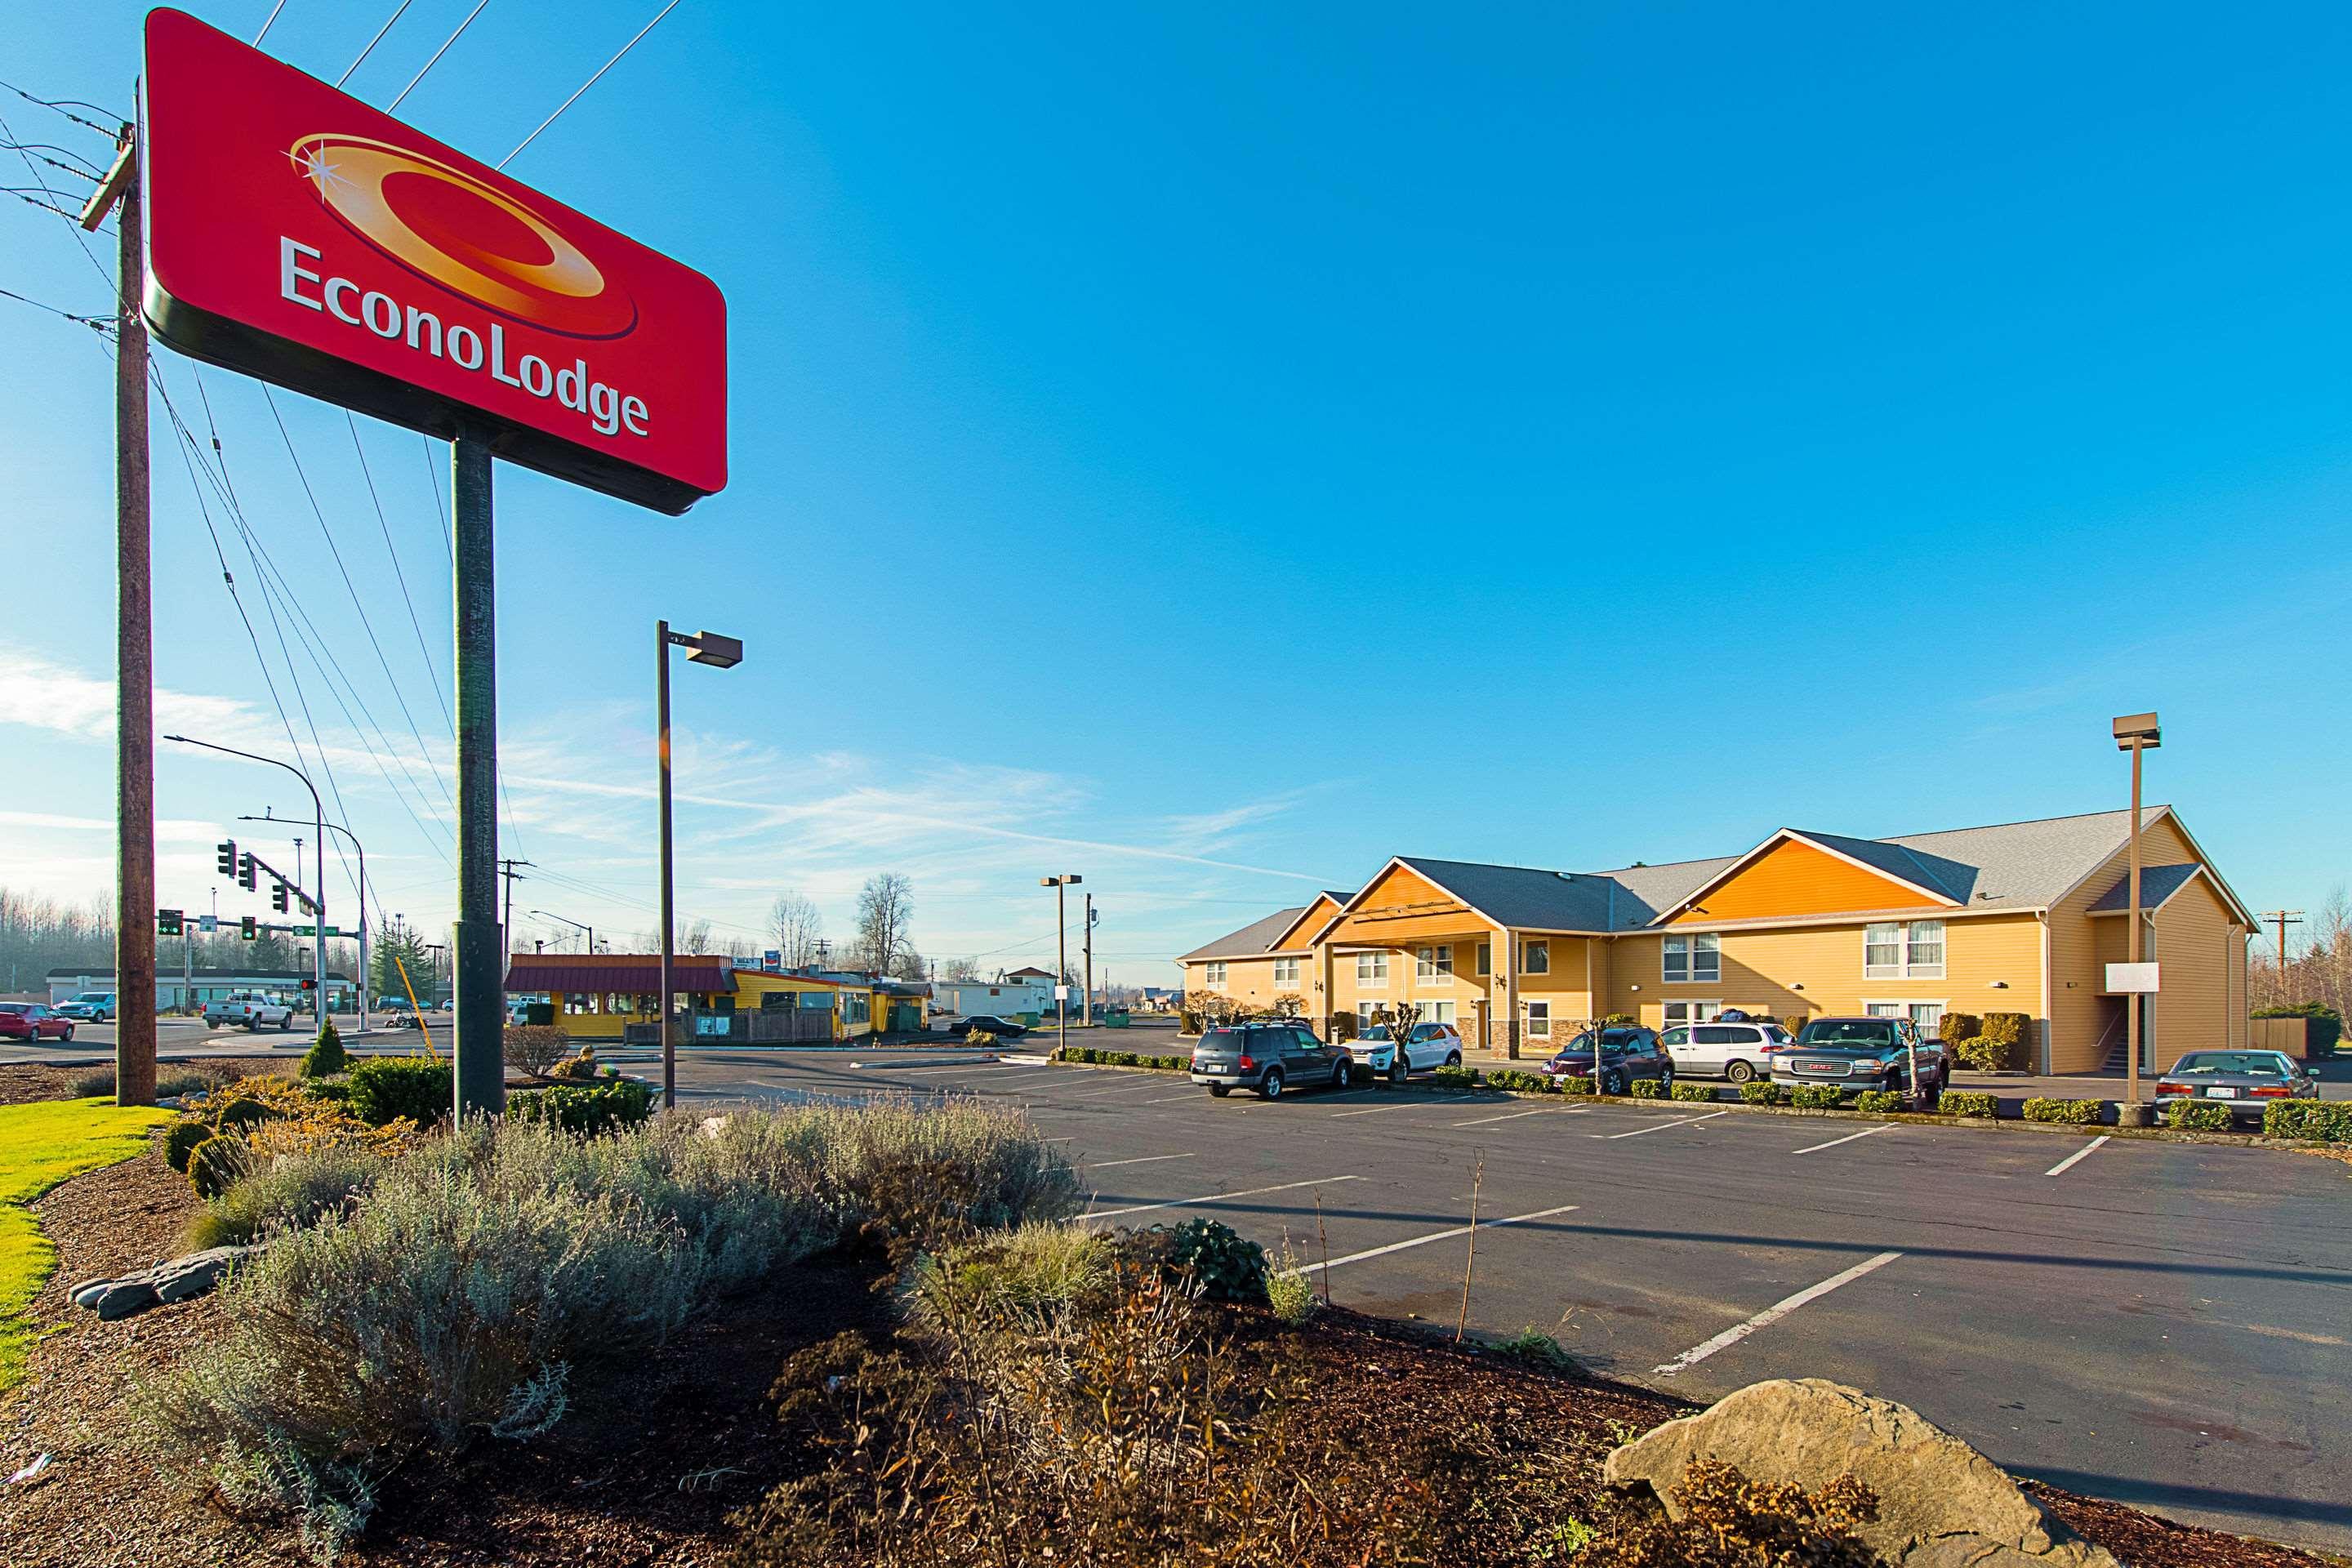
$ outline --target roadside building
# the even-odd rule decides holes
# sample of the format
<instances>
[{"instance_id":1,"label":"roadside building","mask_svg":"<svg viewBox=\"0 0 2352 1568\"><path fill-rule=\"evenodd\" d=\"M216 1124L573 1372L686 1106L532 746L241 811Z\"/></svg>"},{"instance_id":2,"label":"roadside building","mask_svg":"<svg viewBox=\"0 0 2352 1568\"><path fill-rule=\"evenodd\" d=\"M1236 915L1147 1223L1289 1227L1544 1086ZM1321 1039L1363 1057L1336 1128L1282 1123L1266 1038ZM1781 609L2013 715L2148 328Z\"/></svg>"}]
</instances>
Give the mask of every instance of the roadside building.
<instances>
[{"instance_id":1,"label":"roadside building","mask_svg":"<svg viewBox=\"0 0 2352 1568\"><path fill-rule=\"evenodd\" d=\"M979 1014L1015 1018L1024 1014L1042 1014L1052 1009L1054 980L1049 973L1027 968L987 981L939 981L931 984L933 1010L959 1016Z\"/></svg>"},{"instance_id":2,"label":"roadside building","mask_svg":"<svg viewBox=\"0 0 2352 1568\"><path fill-rule=\"evenodd\" d=\"M672 958L672 1006L685 1016L678 1036L703 1043L827 1043L863 1037L891 1026L892 1011L911 1012L919 1029L924 987L849 972L774 972L739 966L726 956L680 955ZM510 960L505 987L510 1005L544 1004L550 1023L583 1044L655 1044L659 1039L654 997L658 988L658 954L516 954Z\"/></svg>"},{"instance_id":3,"label":"roadside building","mask_svg":"<svg viewBox=\"0 0 2352 1568\"><path fill-rule=\"evenodd\" d=\"M282 994L289 1002L308 999L302 984L317 977L311 970L196 968L189 974L175 967L156 976L156 1005L161 1010L196 1007L242 991ZM49 969L46 978L51 1004L66 1001L84 992L114 992L116 970L110 965ZM350 1012L355 1008L358 994L351 975L330 970L327 979L329 1012Z\"/></svg>"},{"instance_id":4,"label":"roadside building","mask_svg":"<svg viewBox=\"0 0 2352 1568\"><path fill-rule=\"evenodd\" d=\"M1797 1022L1829 1012L1908 1016L1934 1035L1947 1014L2020 1013L2030 1020L2026 1060L2042 1072L2072 1073L2123 1065L2126 999L2106 989L2105 966L2126 955L2126 810L1877 839L1782 828L1738 856L1580 873L1398 856L1357 890L1274 913L1183 955L1186 985L1261 1006L1290 995L1327 1035L1339 1014L1358 1023L1402 1004L1498 1048L1550 1049L1554 1025L1623 1013L1654 1028L1703 1021L1729 1007ZM2162 992L2143 1001L2143 1070L2194 1048L2247 1042L2246 950L2254 919L2168 805L2143 813L2143 954L2160 964Z\"/></svg>"}]
</instances>

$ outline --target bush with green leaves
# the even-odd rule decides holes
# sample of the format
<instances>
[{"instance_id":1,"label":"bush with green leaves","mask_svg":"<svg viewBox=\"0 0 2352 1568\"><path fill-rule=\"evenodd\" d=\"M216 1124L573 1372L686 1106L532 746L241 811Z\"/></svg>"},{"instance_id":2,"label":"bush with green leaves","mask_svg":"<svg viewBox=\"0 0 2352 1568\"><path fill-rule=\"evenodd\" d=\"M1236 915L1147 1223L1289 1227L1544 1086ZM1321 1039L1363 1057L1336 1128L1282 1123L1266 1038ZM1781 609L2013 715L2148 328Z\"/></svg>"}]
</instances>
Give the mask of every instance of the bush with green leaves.
<instances>
[{"instance_id":1,"label":"bush with green leaves","mask_svg":"<svg viewBox=\"0 0 2352 1568\"><path fill-rule=\"evenodd\" d=\"M972 1027L966 1032L965 1042L970 1047L981 1048L994 1048L998 1043L998 1038L993 1033L979 1027Z\"/></svg>"},{"instance_id":2,"label":"bush with green leaves","mask_svg":"<svg viewBox=\"0 0 2352 1568\"><path fill-rule=\"evenodd\" d=\"M1997 1042L2006 1049L2004 1067L2011 1069L2021 1069L2026 1066L2032 1045L2032 1020L2030 1015L2017 1012L1993 1012L1982 1016L1981 1037Z\"/></svg>"},{"instance_id":3,"label":"bush with green leaves","mask_svg":"<svg viewBox=\"0 0 2352 1568\"><path fill-rule=\"evenodd\" d=\"M1548 1076L1514 1068L1500 1068L1486 1073L1486 1081L1489 1087L1499 1089L1521 1092L1555 1092L1552 1080Z\"/></svg>"},{"instance_id":4,"label":"bush with green leaves","mask_svg":"<svg viewBox=\"0 0 2352 1568\"><path fill-rule=\"evenodd\" d=\"M343 1073L349 1068L350 1058L331 1018L322 1023L315 1040L303 1058L299 1069L299 1076L305 1079L332 1078Z\"/></svg>"},{"instance_id":5,"label":"bush with green leaves","mask_svg":"<svg viewBox=\"0 0 2352 1568\"><path fill-rule=\"evenodd\" d=\"M1122 1253L1163 1273L1187 1280L1205 1300L1260 1303L1266 1301L1267 1261L1263 1248L1220 1222L1205 1218L1196 1218L1173 1226L1156 1226L1126 1234L1119 1244Z\"/></svg>"},{"instance_id":6,"label":"bush with green leaves","mask_svg":"<svg viewBox=\"0 0 2352 1568\"><path fill-rule=\"evenodd\" d=\"M425 1128L448 1118L453 1109L451 1063L446 1058L410 1056L367 1058L353 1064L347 1076L349 1089L346 1102L352 1112L370 1124L380 1126L404 1117Z\"/></svg>"},{"instance_id":7,"label":"bush with green leaves","mask_svg":"<svg viewBox=\"0 0 2352 1568\"><path fill-rule=\"evenodd\" d=\"M2026 1120L2048 1123L2094 1125L2102 1121L2106 1102L2101 1100L2035 1097L2025 1100L2021 1111Z\"/></svg>"},{"instance_id":8,"label":"bush with green leaves","mask_svg":"<svg viewBox=\"0 0 2352 1568\"><path fill-rule=\"evenodd\" d=\"M1857 1096L1854 1102L1854 1110L1868 1115L1886 1115L1899 1112L1906 1109L1906 1097L1900 1092L1888 1090L1864 1090Z\"/></svg>"},{"instance_id":9,"label":"bush with green leaves","mask_svg":"<svg viewBox=\"0 0 2352 1568\"><path fill-rule=\"evenodd\" d=\"M1433 1087L1444 1090L1462 1091L1475 1089L1479 1085L1479 1075L1475 1069L1464 1067L1441 1066L1431 1072L1429 1080Z\"/></svg>"},{"instance_id":10,"label":"bush with green leaves","mask_svg":"<svg viewBox=\"0 0 2352 1568\"><path fill-rule=\"evenodd\" d=\"M1769 1106L1786 1103L1789 1093L1788 1088L1767 1079L1756 1079L1738 1086L1739 1099L1746 1104Z\"/></svg>"},{"instance_id":11,"label":"bush with green leaves","mask_svg":"<svg viewBox=\"0 0 2352 1568\"><path fill-rule=\"evenodd\" d=\"M653 1096L650 1086L634 1079L617 1078L585 1086L563 1086L518 1092L508 1097L507 1116L519 1121L549 1121L572 1133L591 1137L643 1123L651 1113Z\"/></svg>"},{"instance_id":12,"label":"bush with green leaves","mask_svg":"<svg viewBox=\"0 0 2352 1568\"><path fill-rule=\"evenodd\" d=\"M1591 1075L1564 1073L1557 1076L1547 1075L1560 1094L1578 1096L1591 1096L1599 1093L1595 1079Z\"/></svg>"},{"instance_id":13,"label":"bush with green leaves","mask_svg":"<svg viewBox=\"0 0 2352 1568\"><path fill-rule=\"evenodd\" d=\"M254 1169L256 1163L249 1145L240 1137L217 1131L197 1142L190 1148L185 1170L192 1188L199 1198L211 1199L218 1197Z\"/></svg>"},{"instance_id":14,"label":"bush with green leaves","mask_svg":"<svg viewBox=\"0 0 2352 1568\"><path fill-rule=\"evenodd\" d=\"M190 1158L198 1145L216 1135L216 1129L200 1120L184 1118L173 1122L165 1131L162 1146L166 1163L173 1170L185 1174L189 1169Z\"/></svg>"},{"instance_id":15,"label":"bush with green leaves","mask_svg":"<svg viewBox=\"0 0 2352 1568\"><path fill-rule=\"evenodd\" d=\"M2265 1136L2329 1142L2352 1142L2352 1101L2336 1100L2299 1100L2273 1101L2264 1109L2263 1130Z\"/></svg>"},{"instance_id":16,"label":"bush with green leaves","mask_svg":"<svg viewBox=\"0 0 2352 1568\"><path fill-rule=\"evenodd\" d=\"M112 1068L92 1069L76 1076L69 1082L69 1096L74 1099L111 1098L116 1094L116 1076Z\"/></svg>"},{"instance_id":17,"label":"bush with green leaves","mask_svg":"<svg viewBox=\"0 0 2352 1568\"><path fill-rule=\"evenodd\" d=\"M1297 1250L1287 1242L1269 1262L1265 1283L1268 1306L1276 1321L1295 1328L1308 1321L1320 1304L1313 1274Z\"/></svg>"},{"instance_id":18,"label":"bush with green leaves","mask_svg":"<svg viewBox=\"0 0 2352 1568\"><path fill-rule=\"evenodd\" d=\"M1793 1087L1787 1095L1787 1103L1800 1109L1830 1110L1842 1109L1844 1103L1844 1092L1837 1086L1823 1084L1803 1084Z\"/></svg>"},{"instance_id":19,"label":"bush with green leaves","mask_svg":"<svg viewBox=\"0 0 2352 1568\"><path fill-rule=\"evenodd\" d=\"M1633 1098L1645 1099L1662 1099L1667 1097L1669 1085L1664 1080L1656 1079L1637 1079L1631 1081L1628 1087L1630 1095Z\"/></svg>"},{"instance_id":20,"label":"bush with green leaves","mask_svg":"<svg viewBox=\"0 0 2352 1568\"><path fill-rule=\"evenodd\" d=\"M2001 1042L1981 1035L1960 1039L1951 1047L1954 1055L1963 1066L1980 1071L1998 1071L2006 1069L2010 1059L2010 1047Z\"/></svg>"},{"instance_id":21,"label":"bush with green leaves","mask_svg":"<svg viewBox=\"0 0 2352 1568\"><path fill-rule=\"evenodd\" d=\"M1676 1101L1696 1102L1712 1102L1718 1098L1715 1085L1678 1080L1672 1085L1671 1098Z\"/></svg>"},{"instance_id":22,"label":"bush with green leaves","mask_svg":"<svg viewBox=\"0 0 2352 1568\"><path fill-rule=\"evenodd\" d=\"M1517 1333L1492 1342L1487 1348L1495 1354L1549 1371L1571 1373L1579 1370L1578 1362L1552 1337L1528 1325Z\"/></svg>"},{"instance_id":23,"label":"bush with green leaves","mask_svg":"<svg viewBox=\"0 0 2352 1568\"><path fill-rule=\"evenodd\" d=\"M974 1320L1043 1333L1103 1300L1114 1282L1116 1250L1108 1237L1083 1227L1054 1221L960 1239L919 1258L908 1271L902 1298L909 1318L918 1323L947 1328Z\"/></svg>"},{"instance_id":24,"label":"bush with green leaves","mask_svg":"<svg viewBox=\"0 0 2352 1568\"><path fill-rule=\"evenodd\" d=\"M2165 1107L2165 1125L2175 1130L2210 1131L2229 1131L2233 1130L2233 1114L2227 1104L2207 1100L2177 1100Z\"/></svg>"},{"instance_id":25,"label":"bush with green leaves","mask_svg":"<svg viewBox=\"0 0 2352 1568\"><path fill-rule=\"evenodd\" d=\"M1937 1035L1949 1044L1971 1038L1981 1037L1984 1033L1980 1016L1959 1012L1947 1011L1942 1016L1937 1028Z\"/></svg>"},{"instance_id":26,"label":"bush with green leaves","mask_svg":"<svg viewBox=\"0 0 2352 1568\"><path fill-rule=\"evenodd\" d=\"M1998 1115L1998 1100L1992 1093L1981 1091L1945 1090L1939 1097L1936 1109L1939 1113L1958 1117L1990 1119Z\"/></svg>"},{"instance_id":27,"label":"bush with green leaves","mask_svg":"<svg viewBox=\"0 0 2352 1568\"><path fill-rule=\"evenodd\" d=\"M1069 1217L1079 1205L1073 1170L1016 1111L957 1101L922 1110L893 1105L740 1109L705 1123L673 1118L597 1140L573 1138L549 1122L476 1118L403 1157L377 1157L362 1203L327 1199L331 1187L354 1181L352 1148L287 1156L254 1177L286 1199L323 1205L304 1224L276 1226L271 1246L223 1287L220 1328L141 1394L135 1418L153 1449L240 1506L295 1510L323 1556L363 1527L383 1478L416 1451L450 1454L481 1435L526 1439L552 1427L583 1379L620 1385L643 1373L644 1358L709 1301L801 1258L877 1234L919 1237L930 1247L972 1229ZM324 1171L326 1180L299 1188L293 1176Z\"/></svg>"}]
</instances>

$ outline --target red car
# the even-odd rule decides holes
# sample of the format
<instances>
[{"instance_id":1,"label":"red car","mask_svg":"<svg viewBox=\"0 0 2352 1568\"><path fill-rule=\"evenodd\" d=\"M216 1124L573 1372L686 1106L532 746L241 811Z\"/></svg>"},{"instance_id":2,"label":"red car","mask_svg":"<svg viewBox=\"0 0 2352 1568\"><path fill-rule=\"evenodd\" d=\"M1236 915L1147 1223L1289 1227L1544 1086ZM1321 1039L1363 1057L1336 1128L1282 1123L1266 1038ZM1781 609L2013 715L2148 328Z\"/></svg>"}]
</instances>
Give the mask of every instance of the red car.
<instances>
[{"instance_id":1,"label":"red car","mask_svg":"<svg viewBox=\"0 0 2352 1568\"><path fill-rule=\"evenodd\" d=\"M75 1024L47 1005L0 1003L0 1038L11 1038L35 1042L47 1038L71 1041Z\"/></svg>"}]
</instances>

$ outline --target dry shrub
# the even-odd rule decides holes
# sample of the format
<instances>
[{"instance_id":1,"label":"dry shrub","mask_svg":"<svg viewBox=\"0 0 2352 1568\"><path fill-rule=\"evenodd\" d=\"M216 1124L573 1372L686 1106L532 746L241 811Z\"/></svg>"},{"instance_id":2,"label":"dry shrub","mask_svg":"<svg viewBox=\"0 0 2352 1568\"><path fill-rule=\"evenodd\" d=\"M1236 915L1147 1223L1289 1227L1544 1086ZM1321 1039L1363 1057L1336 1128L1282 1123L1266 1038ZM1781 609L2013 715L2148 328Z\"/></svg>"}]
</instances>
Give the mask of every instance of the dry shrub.
<instances>
[{"instance_id":1,"label":"dry shrub","mask_svg":"<svg viewBox=\"0 0 2352 1568\"><path fill-rule=\"evenodd\" d=\"M1853 1527L1877 1520L1877 1495L1853 1476L1842 1476L1811 1493L1793 1484L1754 1481L1736 1468L1709 1458L1692 1463L1675 1492L1685 1517L1675 1522L1660 1510L1628 1514L1611 1531L1591 1541L1577 1558L1579 1568L1885 1568L1884 1559L1853 1534Z\"/></svg>"},{"instance_id":2,"label":"dry shrub","mask_svg":"<svg viewBox=\"0 0 2352 1568\"><path fill-rule=\"evenodd\" d=\"M506 1026L502 1038L504 1065L537 1078L544 1078L571 1047L570 1037L561 1028L549 1025Z\"/></svg>"}]
</instances>

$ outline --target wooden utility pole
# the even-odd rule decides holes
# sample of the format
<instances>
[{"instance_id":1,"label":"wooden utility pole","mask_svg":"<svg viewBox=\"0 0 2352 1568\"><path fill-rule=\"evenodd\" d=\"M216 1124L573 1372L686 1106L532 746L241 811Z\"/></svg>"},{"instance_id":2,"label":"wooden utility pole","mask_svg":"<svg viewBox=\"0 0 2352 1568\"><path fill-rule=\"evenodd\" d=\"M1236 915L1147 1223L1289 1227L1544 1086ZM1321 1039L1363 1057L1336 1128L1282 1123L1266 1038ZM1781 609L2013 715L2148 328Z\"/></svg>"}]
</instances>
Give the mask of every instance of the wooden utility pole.
<instances>
[{"instance_id":1,"label":"wooden utility pole","mask_svg":"<svg viewBox=\"0 0 2352 1568\"><path fill-rule=\"evenodd\" d=\"M2282 985L2284 985L2288 956L2286 926L2294 923L2302 923L2305 911L2281 910L2262 912L2259 919L2275 924L2277 934L2278 962Z\"/></svg>"},{"instance_id":2,"label":"wooden utility pole","mask_svg":"<svg viewBox=\"0 0 2352 1568\"><path fill-rule=\"evenodd\" d=\"M1091 998L1093 987L1093 973L1091 946L1092 931L1096 918L1090 891L1084 897L1084 921L1083 941L1085 989L1082 1000L1082 1024L1091 1026Z\"/></svg>"},{"instance_id":3,"label":"wooden utility pole","mask_svg":"<svg viewBox=\"0 0 2352 1568\"><path fill-rule=\"evenodd\" d=\"M153 775L152 602L147 338L142 317L144 269L136 126L126 122L120 132L117 158L79 217L85 229L95 231L112 209L118 220L118 294L116 374L117 636L117 734L116 1077L119 1105L146 1105L156 1098L157 1001Z\"/></svg>"}]
</instances>

